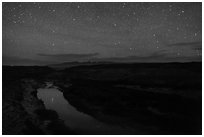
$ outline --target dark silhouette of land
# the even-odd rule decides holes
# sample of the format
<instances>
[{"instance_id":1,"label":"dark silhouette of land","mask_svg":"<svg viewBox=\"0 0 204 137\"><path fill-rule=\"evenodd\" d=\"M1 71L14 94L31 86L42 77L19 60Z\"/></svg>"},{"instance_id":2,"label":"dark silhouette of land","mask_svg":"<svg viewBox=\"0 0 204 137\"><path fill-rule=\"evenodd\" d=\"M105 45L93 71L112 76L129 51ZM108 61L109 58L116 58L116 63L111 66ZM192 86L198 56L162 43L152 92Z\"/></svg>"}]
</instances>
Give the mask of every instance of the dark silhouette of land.
<instances>
[{"instance_id":1,"label":"dark silhouette of land","mask_svg":"<svg viewBox=\"0 0 204 137\"><path fill-rule=\"evenodd\" d=\"M26 67L20 66L3 66L2 74L3 78L2 82L3 102L2 112L3 118L3 134L79 134L72 131L58 118L58 114L52 110L46 110L44 104L36 97L37 89L44 86L46 81L52 81L62 91L64 96L69 102L73 106L78 110L89 115L102 122L113 125L117 125L123 127L128 127L134 129L141 130L143 134L202 134L202 62L193 62L191 63L113 63L78 65L63 69L55 69L51 67L43 66L30 66Z\"/></svg>"}]
</instances>

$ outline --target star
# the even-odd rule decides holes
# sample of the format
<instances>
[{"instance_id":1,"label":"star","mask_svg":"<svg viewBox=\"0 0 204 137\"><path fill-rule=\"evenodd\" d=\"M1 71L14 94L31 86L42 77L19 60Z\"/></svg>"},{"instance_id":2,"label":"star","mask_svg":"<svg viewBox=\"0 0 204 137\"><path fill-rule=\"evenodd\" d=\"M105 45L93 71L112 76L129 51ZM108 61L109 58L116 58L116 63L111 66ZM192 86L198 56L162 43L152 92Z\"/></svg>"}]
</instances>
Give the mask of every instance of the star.
<instances>
[{"instance_id":1,"label":"star","mask_svg":"<svg viewBox=\"0 0 204 137\"><path fill-rule=\"evenodd\" d=\"M98 15L95 17L98 19L100 19L100 16Z\"/></svg>"},{"instance_id":2,"label":"star","mask_svg":"<svg viewBox=\"0 0 204 137\"><path fill-rule=\"evenodd\" d=\"M195 38L197 35L197 33L194 33Z\"/></svg>"}]
</instances>

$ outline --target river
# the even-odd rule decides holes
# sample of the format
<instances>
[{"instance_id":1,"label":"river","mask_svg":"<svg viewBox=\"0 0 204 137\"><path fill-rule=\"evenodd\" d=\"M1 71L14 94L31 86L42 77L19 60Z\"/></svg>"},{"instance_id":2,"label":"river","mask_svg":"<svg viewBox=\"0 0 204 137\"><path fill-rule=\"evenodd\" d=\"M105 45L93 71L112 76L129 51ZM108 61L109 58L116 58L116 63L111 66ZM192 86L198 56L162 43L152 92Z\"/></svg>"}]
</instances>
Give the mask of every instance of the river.
<instances>
[{"instance_id":1,"label":"river","mask_svg":"<svg viewBox=\"0 0 204 137\"><path fill-rule=\"evenodd\" d=\"M138 132L133 129L127 128L122 127L114 125L109 125L105 123L99 121L87 114L78 111L76 108L69 104L69 101L64 98L63 93L57 87L53 86L53 84L49 82L46 82L47 86L43 88L39 88L37 94L38 98L42 100L43 101L46 108L46 109L50 109L56 111L58 114L60 119L64 121L65 125L78 134L96 134L94 135L99 134L97 135L104 134L138 134Z\"/></svg>"}]
</instances>

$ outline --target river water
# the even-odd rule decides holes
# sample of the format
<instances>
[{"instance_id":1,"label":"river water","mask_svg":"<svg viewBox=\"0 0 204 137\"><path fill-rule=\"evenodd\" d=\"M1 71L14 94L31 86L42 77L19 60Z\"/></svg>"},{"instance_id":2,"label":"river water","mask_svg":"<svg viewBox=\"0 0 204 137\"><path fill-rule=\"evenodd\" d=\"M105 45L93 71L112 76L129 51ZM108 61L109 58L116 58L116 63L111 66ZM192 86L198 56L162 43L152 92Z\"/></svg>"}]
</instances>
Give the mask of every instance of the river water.
<instances>
[{"instance_id":1,"label":"river water","mask_svg":"<svg viewBox=\"0 0 204 137\"><path fill-rule=\"evenodd\" d=\"M62 92L56 87L51 84L53 83L46 82L47 86L44 88L39 88L37 94L38 98L42 100L43 101L46 108L46 109L50 109L56 111L58 114L60 119L64 121L65 125L78 134L99 134L97 135L104 134L138 134L138 132L132 129L128 128L124 128L119 126L111 125L106 124L99 121L87 114L80 112L75 108L71 105L69 104L68 100L65 99Z\"/></svg>"}]
</instances>

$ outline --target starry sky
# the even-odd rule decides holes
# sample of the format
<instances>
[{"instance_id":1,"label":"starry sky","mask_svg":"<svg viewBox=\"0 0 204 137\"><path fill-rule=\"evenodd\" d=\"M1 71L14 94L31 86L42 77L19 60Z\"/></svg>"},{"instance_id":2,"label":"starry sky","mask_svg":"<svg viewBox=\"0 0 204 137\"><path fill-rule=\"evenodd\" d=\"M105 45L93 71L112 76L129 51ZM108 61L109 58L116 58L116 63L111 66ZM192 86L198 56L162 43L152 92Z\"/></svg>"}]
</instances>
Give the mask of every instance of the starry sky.
<instances>
[{"instance_id":1,"label":"starry sky","mask_svg":"<svg viewBox=\"0 0 204 137\"><path fill-rule=\"evenodd\" d=\"M87 2L54 2L50 3L44 2L31 2L23 3L13 2L5 3L2 3L2 54L3 64L20 65L33 65L78 61L108 61L131 62L177 62L202 61L202 2L190 3L175 3L163 2L165 3L156 2L152 3L148 2L99 2L95 3Z\"/></svg>"}]
</instances>

